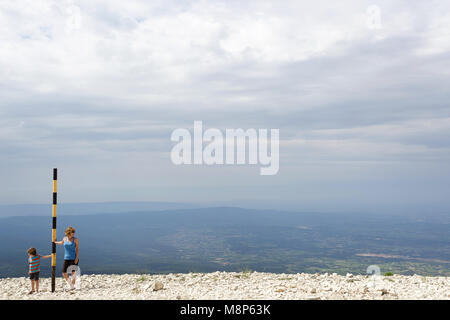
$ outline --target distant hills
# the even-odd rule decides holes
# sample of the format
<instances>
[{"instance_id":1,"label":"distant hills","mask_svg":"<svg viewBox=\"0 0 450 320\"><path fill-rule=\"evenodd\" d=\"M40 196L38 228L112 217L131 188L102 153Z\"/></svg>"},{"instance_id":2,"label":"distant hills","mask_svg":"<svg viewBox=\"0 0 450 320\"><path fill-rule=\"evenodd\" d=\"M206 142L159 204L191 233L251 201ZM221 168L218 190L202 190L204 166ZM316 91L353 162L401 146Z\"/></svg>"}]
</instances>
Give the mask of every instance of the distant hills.
<instances>
[{"instance_id":1,"label":"distant hills","mask_svg":"<svg viewBox=\"0 0 450 320\"><path fill-rule=\"evenodd\" d=\"M66 203L58 204L58 211L61 211L65 215L80 215L104 213L119 213L143 211L151 211L195 208L200 206L194 204L177 202L100 202L98 203ZM28 204L6 205L0 205L0 217L15 216L47 216L51 214L51 202L48 204Z\"/></svg>"},{"instance_id":2,"label":"distant hills","mask_svg":"<svg viewBox=\"0 0 450 320\"><path fill-rule=\"evenodd\" d=\"M96 273L150 273L233 271L249 270L280 273L317 272L365 274L367 266L377 264L383 272L392 272L400 274L450 275L450 225L447 220L421 220L399 216L351 214L335 214L248 209L233 207L221 207L160 210L155 209L171 204L154 205L152 210L123 212L125 204L120 205L106 204L98 209L110 211L114 209L116 213L95 213L81 210L83 204L72 207L74 215L68 214L68 209L60 209L58 219L58 240L63 237L65 228L69 225L74 226L80 239L80 266L83 274ZM0 277L26 276L26 249L32 246L42 253L49 253L51 248L51 217L47 211L45 216L17 216L0 218ZM63 249L58 247L57 255L58 271L62 263ZM50 266L45 260L42 270L43 276L49 276Z\"/></svg>"}]
</instances>

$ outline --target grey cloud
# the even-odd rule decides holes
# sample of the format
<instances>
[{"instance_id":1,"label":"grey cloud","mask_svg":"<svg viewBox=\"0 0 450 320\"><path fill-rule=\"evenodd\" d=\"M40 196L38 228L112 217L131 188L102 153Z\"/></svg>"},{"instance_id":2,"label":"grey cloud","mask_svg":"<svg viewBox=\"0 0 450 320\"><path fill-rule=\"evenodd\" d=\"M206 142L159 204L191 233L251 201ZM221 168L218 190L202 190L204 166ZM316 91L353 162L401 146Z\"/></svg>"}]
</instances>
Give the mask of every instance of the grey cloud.
<instances>
[{"instance_id":1,"label":"grey cloud","mask_svg":"<svg viewBox=\"0 0 450 320\"><path fill-rule=\"evenodd\" d=\"M211 194L211 198L224 196L211 190L229 184L234 173L237 184L244 171L248 176L243 186L262 185L262 195L249 192L248 197L266 198L281 184L290 200L296 201L295 189L305 189L303 177L329 182L329 193L341 184L349 190L349 200L355 189L362 188L391 166L414 175L409 179L419 179L421 172L448 172L450 129L443 123L436 129L423 127L420 122L429 120L431 124L450 117L448 103L450 96L448 66L450 62L450 51L444 48L437 53L425 54L420 51L429 47L431 25L440 12L420 5L399 2L391 6L413 13L412 26L399 31L389 25L391 17L394 25L396 10L389 11L390 4L382 2L385 26L379 39L376 34L345 25L344 18L333 17L333 27L349 34L313 54L280 58L268 46L279 45L288 50L303 52L303 45L278 42L270 38L240 51L232 46L241 39L235 34L242 30L224 22L232 18L236 24L257 21L254 13L260 10L270 19L270 12L286 24L280 30L304 36L328 22L320 4L311 7L311 14L318 22L299 30L291 30L300 14L295 2L271 6L257 2L214 3L201 11L196 1L186 1L180 6L170 7L162 1L151 8L133 1L136 8L120 11L121 2L93 4L81 1L85 24L79 32L61 37L58 25L45 25L46 29L34 31L27 40L17 40L14 36L4 35L9 41L0 58L0 114L1 118L0 163L4 168L14 163L20 171L40 170L57 162L76 172L101 172L99 185L116 184L121 194L132 194L132 183L157 188L156 181L166 181L169 186L193 187ZM282 141L280 175L270 180L253 177L253 168L229 169L179 168L171 164L168 155L172 146L169 133L180 126L191 129L194 120L203 120L205 127L228 128L279 128ZM169 22L184 12L198 24L210 21L215 31L198 37L196 28L172 43L170 39L183 31ZM116 167L118 174L129 175L132 166L147 172L123 183L127 186L124 190L111 174ZM386 175L386 181L397 181L408 189L408 178L399 173ZM2 8L3 15L21 21L23 11ZM364 7L348 1L348 9L364 12ZM345 162L353 162L347 169L352 178L348 181L342 171ZM166 36L155 46L151 41L163 30ZM14 56L11 50L17 50L17 65L7 60ZM3 168L0 172L6 180L12 176ZM228 197L241 196L243 190L231 192ZM436 188L450 181L446 174ZM417 194L423 190L418 186L410 192ZM64 8L60 8L59 18L63 22ZM87 46L71 48L71 42ZM314 199L321 199L318 186ZM146 22L149 29L139 30ZM160 29L152 33L158 21ZM327 32L319 34L327 41ZM396 132L383 132L392 127ZM377 185L372 192L383 188ZM301 41L293 36L290 41ZM230 44L223 45L234 36ZM169 190L163 196L170 197Z\"/></svg>"}]
</instances>

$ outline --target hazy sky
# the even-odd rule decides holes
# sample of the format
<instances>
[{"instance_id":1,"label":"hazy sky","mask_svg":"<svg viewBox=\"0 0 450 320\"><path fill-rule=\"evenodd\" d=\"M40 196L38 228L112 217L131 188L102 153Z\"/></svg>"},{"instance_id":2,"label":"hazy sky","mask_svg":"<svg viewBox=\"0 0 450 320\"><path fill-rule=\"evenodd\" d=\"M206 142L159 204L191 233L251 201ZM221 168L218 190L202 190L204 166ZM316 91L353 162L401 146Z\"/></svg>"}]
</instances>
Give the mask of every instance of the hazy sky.
<instances>
[{"instance_id":1,"label":"hazy sky","mask_svg":"<svg viewBox=\"0 0 450 320\"><path fill-rule=\"evenodd\" d=\"M283 206L312 210L421 210L426 207L450 208L450 1L137 1L0 1L0 203L45 203L51 201L51 169L56 166L60 171L60 200L64 202L129 200L213 202L267 206ZM194 120L202 120L205 128L280 128L280 170L276 176L259 176L259 166L174 166L170 160L171 132L178 127L192 129Z\"/></svg>"}]
</instances>

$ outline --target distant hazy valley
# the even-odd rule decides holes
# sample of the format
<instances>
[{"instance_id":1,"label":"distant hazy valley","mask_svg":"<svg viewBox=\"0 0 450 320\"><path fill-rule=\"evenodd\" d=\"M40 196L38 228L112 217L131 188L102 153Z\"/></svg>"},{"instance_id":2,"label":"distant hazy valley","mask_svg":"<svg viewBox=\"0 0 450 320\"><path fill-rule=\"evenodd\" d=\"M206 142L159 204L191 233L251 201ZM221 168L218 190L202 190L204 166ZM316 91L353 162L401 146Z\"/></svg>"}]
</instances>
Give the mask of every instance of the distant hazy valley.
<instances>
[{"instance_id":1,"label":"distant hazy valley","mask_svg":"<svg viewBox=\"0 0 450 320\"><path fill-rule=\"evenodd\" d=\"M183 204L161 204L157 207L142 204L119 203L114 211L114 204L93 205L83 204L82 208L61 209L58 213L58 239L62 238L66 225L74 226L80 239L80 266L83 274L100 273L175 273L249 270L280 273L317 272L365 274L367 266L377 264L383 273L434 275L450 276L450 228L449 217L444 215L427 219L420 219L402 216L351 214L331 214L266 210L255 210L231 207L205 208L180 208ZM26 276L26 249L34 245L40 253L49 254L51 249L51 216L34 215L31 204L29 216L0 217L0 277ZM50 264L44 260L41 274L47 277L50 273ZM62 263L63 251L59 246L57 253L58 273ZM6 215L4 205L0 215ZM99 213L102 209L113 213ZM38 208L38 212L44 213L44 209Z\"/></svg>"}]
</instances>

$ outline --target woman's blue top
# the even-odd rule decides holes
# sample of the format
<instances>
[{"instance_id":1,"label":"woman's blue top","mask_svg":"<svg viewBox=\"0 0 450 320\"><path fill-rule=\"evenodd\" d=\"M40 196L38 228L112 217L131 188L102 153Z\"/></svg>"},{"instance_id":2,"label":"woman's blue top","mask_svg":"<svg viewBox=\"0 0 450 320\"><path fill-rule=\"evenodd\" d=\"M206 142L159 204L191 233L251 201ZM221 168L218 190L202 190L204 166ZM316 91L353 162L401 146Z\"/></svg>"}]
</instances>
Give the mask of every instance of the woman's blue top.
<instances>
[{"instance_id":1,"label":"woman's blue top","mask_svg":"<svg viewBox=\"0 0 450 320\"><path fill-rule=\"evenodd\" d=\"M64 239L64 250L65 248L64 260L75 260L76 256L76 251L75 236L70 242L66 236Z\"/></svg>"}]
</instances>

